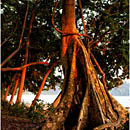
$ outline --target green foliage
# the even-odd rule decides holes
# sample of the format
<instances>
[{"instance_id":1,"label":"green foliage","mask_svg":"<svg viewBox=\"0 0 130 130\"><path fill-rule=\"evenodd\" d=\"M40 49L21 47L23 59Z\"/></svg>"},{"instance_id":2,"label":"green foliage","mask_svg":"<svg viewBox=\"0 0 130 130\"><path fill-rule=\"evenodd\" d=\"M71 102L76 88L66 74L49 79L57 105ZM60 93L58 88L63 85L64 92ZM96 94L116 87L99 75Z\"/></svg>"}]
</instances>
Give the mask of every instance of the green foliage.
<instances>
[{"instance_id":1,"label":"green foliage","mask_svg":"<svg viewBox=\"0 0 130 130\"><path fill-rule=\"evenodd\" d=\"M128 54L129 54L128 49L128 17L129 11L128 5L128 0L112 0L111 2L108 0L103 1L101 0L88 0L86 1L82 0L83 10L85 17L85 21L87 30L89 35L95 40L96 40L105 32L109 30L111 32L104 36L99 46L94 49L95 44L92 45L91 48L92 53L94 54L101 67L106 74L106 78L108 89L110 89L115 86L116 86L117 82L117 78L123 79L128 78L128 63L129 59ZM39 65L28 67L26 75L25 88L34 93L37 92L41 84L43 78L45 74L53 63L58 59L60 59L61 47L61 35L55 31L51 23L52 9L55 1L51 0L40 0L36 8L35 13L35 18L32 30L29 49L29 56L28 63L45 60L49 55L51 58L49 67L43 65ZM13 32L16 26L16 30L11 37L2 47L1 57L1 61L4 61L18 46L23 24L25 14L27 5L27 0L3 0L2 3L2 8L4 11L2 15L2 42ZM29 0L29 9L25 31L23 38L23 48L3 67L13 67L22 66L24 61L25 48L25 44L27 40L28 33L31 14L33 6L33 2ZM55 85L57 84L61 85L63 81L59 75L59 77L54 75L56 69L53 69L52 73L48 76L46 85L48 89L53 88L55 89ZM6 89L11 79L15 72L2 72L2 89ZM61 30L61 2L56 11L55 20L56 26ZM79 7L77 4L76 13L76 21L79 32L83 32L83 27L81 22L81 17ZM119 74L119 70L122 70L123 72L120 76ZM105 47L106 51L100 51L100 49L104 49Z\"/></svg>"},{"instance_id":2,"label":"green foliage","mask_svg":"<svg viewBox=\"0 0 130 130\"><path fill-rule=\"evenodd\" d=\"M27 109L27 108L23 102L20 106L19 108L18 104L15 104L11 105L6 101L7 102L2 101L1 106L2 107L1 110L3 115L17 116L20 117L26 117Z\"/></svg>"},{"instance_id":3,"label":"green foliage","mask_svg":"<svg viewBox=\"0 0 130 130\"><path fill-rule=\"evenodd\" d=\"M39 121L45 119L45 116L42 114L45 110L44 111L45 107L49 108L50 106L50 104L47 104L45 105L42 100L37 100L37 101L34 106L30 107L30 108L27 114L30 119L34 122L40 123L39 122Z\"/></svg>"},{"instance_id":4,"label":"green foliage","mask_svg":"<svg viewBox=\"0 0 130 130\"><path fill-rule=\"evenodd\" d=\"M42 122L45 118L44 114L42 113L45 113L45 105L47 109L48 108L51 107L50 104L46 105L42 102L44 101L38 100L34 106L29 108L25 105L27 104L22 103L19 107L18 104L14 104L10 105L6 100L6 102L2 101L1 106L1 110L3 115L13 116L17 117L26 118L31 120L36 123L40 123L41 120ZM50 111L52 110L48 110L48 112Z\"/></svg>"},{"instance_id":5,"label":"green foliage","mask_svg":"<svg viewBox=\"0 0 130 130\"><path fill-rule=\"evenodd\" d=\"M88 34L92 36L95 40L99 37L105 32L109 30L110 33L104 36L105 37L101 40L100 45L97 46L96 49L92 49L92 51L104 72L105 72L106 76L106 80L108 88L109 89L116 86L117 82L118 82L117 78L123 79L128 78L128 74L129 52L128 46L129 46L128 42L129 38L128 23L128 15L129 13L128 0L125 1L123 0L106 1L98 0L96 1L90 0L86 1L81 1L85 4L82 5L87 9L83 12L87 14L86 19L87 23L86 25L88 32ZM119 71L123 71L123 73L119 75ZM106 51L100 51L100 49L104 49ZM96 12L94 16L93 14L94 10ZM91 47L95 46L95 44Z\"/></svg>"}]
</instances>

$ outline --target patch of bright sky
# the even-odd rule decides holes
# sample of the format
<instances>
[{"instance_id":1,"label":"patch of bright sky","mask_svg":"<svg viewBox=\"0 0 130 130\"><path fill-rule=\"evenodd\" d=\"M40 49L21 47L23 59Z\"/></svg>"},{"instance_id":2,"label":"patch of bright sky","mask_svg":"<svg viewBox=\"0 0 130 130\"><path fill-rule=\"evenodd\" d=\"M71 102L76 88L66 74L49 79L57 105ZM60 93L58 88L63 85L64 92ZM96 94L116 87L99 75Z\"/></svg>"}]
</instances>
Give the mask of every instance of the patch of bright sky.
<instances>
[{"instance_id":1,"label":"patch of bright sky","mask_svg":"<svg viewBox=\"0 0 130 130\"><path fill-rule=\"evenodd\" d=\"M58 67L56 67L55 72L55 76L61 76L61 79L64 79L63 70L62 71L62 66L61 65ZM60 68L61 72L58 71Z\"/></svg>"},{"instance_id":2,"label":"patch of bright sky","mask_svg":"<svg viewBox=\"0 0 130 130\"><path fill-rule=\"evenodd\" d=\"M5 9L1 9L1 6L2 2L0 0L0 14L3 14L4 10Z\"/></svg>"},{"instance_id":3,"label":"patch of bright sky","mask_svg":"<svg viewBox=\"0 0 130 130\"><path fill-rule=\"evenodd\" d=\"M5 9L0 9L0 14L3 14L4 10Z\"/></svg>"},{"instance_id":4,"label":"patch of bright sky","mask_svg":"<svg viewBox=\"0 0 130 130\"><path fill-rule=\"evenodd\" d=\"M61 9L60 8L59 13L62 14L63 9Z\"/></svg>"},{"instance_id":5,"label":"patch of bright sky","mask_svg":"<svg viewBox=\"0 0 130 130\"><path fill-rule=\"evenodd\" d=\"M54 29L53 34L57 37L55 38L61 39L61 37L60 33L55 30Z\"/></svg>"},{"instance_id":6,"label":"patch of bright sky","mask_svg":"<svg viewBox=\"0 0 130 130\"><path fill-rule=\"evenodd\" d=\"M115 71L115 73L113 79L117 78L123 74L123 70L122 65L119 70L118 68L118 74L117 76ZM110 72L113 72L114 70L115 69L111 69ZM125 80L127 80L126 78ZM116 63L116 60L115 61Z\"/></svg>"}]
</instances>

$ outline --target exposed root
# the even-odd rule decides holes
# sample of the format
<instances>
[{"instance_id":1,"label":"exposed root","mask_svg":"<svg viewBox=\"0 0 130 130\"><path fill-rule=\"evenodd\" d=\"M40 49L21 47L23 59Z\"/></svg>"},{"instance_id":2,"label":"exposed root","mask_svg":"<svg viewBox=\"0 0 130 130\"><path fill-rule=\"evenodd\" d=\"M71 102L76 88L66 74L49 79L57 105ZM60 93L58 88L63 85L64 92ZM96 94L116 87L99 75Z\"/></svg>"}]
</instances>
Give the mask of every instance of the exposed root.
<instances>
[{"instance_id":1,"label":"exposed root","mask_svg":"<svg viewBox=\"0 0 130 130\"><path fill-rule=\"evenodd\" d=\"M57 60L56 62L52 64L52 65L45 75L42 82L38 92L37 93L31 105L32 107L36 102L36 101L39 97L42 91L46 80L48 76L52 70L54 66L59 62Z\"/></svg>"}]
</instances>

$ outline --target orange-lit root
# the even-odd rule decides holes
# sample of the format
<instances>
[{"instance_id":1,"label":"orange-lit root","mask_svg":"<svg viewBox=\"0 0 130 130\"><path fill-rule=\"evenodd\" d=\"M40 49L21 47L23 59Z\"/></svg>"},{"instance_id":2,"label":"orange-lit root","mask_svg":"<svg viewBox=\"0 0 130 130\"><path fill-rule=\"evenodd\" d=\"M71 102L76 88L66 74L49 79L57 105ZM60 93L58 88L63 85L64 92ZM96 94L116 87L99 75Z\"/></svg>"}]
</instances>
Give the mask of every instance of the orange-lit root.
<instances>
[{"instance_id":1,"label":"orange-lit root","mask_svg":"<svg viewBox=\"0 0 130 130\"><path fill-rule=\"evenodd\" d=\"M20 84L18 93L16 102L18 105L21 101L23 89L25 78L26 72L26 68L24 68L22 72Z\"/></svg>"},{"instance_id":2,"label":"orange-lit root","mask_svg":"<svg viewBox=\"0 0 130 130\"><path fill-rule=\"evenodd\" d=\"M19 82L19 77L18 77L15 83L15 84L11 98L9 104L12 104L15 93Z\"/></svg>"},{"instance_id":3,"label":"orange-lit root","mask_svg":"<svg viewBox=\"0 0 130 130\"><path fill-rule=\"evenodd\" d=\"M12 84L12 83L15 79L17 74L15 74L12 79L10 84L9 84L5 93L4 100L5 101L6 101L6 97L7 98L10 87Z\"/></svg>"},{"instance_id":4,"label":"orange-lit root","mask_svg":"<svg viewBox=\"0 0 130 130\"><path fill-rule=\"evenodd\" d=\"M105 74L102 70L100 66L92 53L90 53L90 54L92 58L99 70L102 75L102 80L105 88L107 89L106 83L105 80Z\"/></svg>"},{"instance_id":5,"label":"orange-lit root","mask_svg":"<svg viewBox=\"0 0 130 130\"><path fill-rule=\"evenodd\" d=\"M43 64L48 65L50 64L46 61L44 62L34 62L24 65L20 67L12 68L1 68L2 73L3 72L8 71L19 71L30 66L31 66L39 64Z\"/></svg>"},{"instance_id":6,"label":"orange-lit root","mask_svg":"<svg viewBox=\"0 0 130 130\"><path fill-rule=\"evenodd\" d=\"M9 84L5 93L4 100L5 101L6 101L6 97L7 98L10 87L12 84L12 80L10 86Z\"/></svg>"},{"instance_id":7,"label":"orange-lit root","mask_svg":"<svg viewBox=\"0 0 130 130\"><path fill-rule=\"evenodd\" d=\"M26 51L25 49L24 63L26 65L28 61L28 50L29 52L28 48L30 43L30 38L32 30L33 23L35 16L35 11L37 3L38 2L34 1L33 9L32 10L30 23L29 28L28 36L26 44L26 49L25 47ZM22 96L23 89L25 80L26 73L26 69L25 67L22 71L22 73L20 85L18 94L16 102L18 104L20 104Z\"/></svg>"},{"instance_id":8,"label":"orange-lit root","mask_svg":"<svg viewBox=\"0 0 130 130\"><path fill-rule=\"evenodd\" d=\"M56 61L55 64L54 62L48 71L45 75L42 82L38 92L35 97L31 105L32 107L36 102L36 101L39 97L42 91L46 80L48 76L53 68L57 63Z\"/></svg>"},{"instance_id":9,"label":"orange-lit root","mask_svg":"<svg viewBox=\"0 0 130 130\"><path fill-rule=\"evenodd\" d=\"M62 93L61 95L61 91L60 93L57 97L53 103L53 107L56 108L58 105L60 101Z\"/></svg>"},{"instance_id":10,"label":"orange-lit root","mask_svg":"<svg viewBox=\"0 0 130 130\"><path fill-rule=\"evenodd\" d=\"M86 27L85 25L83 13L81 0L78 0L80 9L82 19L84 30L84 34L87 34Z\"/></svg>"},{"instance_id":11,"label":"orange-lit root","mask_svg":"<svg viewBox=\"0 0 130 130\"><path fill-rule=\"evenodd\" d=\"M74 41L74 46L73 44L74 49L73 54L74 58L74 62L72 64L76 65L75 66L75 70L74 68L75 72L74 70L75 74L75 80L77 77L77 71L76 60L77 50L76 52L77 48L77 43L78 42Z\"/></svg>"}]
</instances>

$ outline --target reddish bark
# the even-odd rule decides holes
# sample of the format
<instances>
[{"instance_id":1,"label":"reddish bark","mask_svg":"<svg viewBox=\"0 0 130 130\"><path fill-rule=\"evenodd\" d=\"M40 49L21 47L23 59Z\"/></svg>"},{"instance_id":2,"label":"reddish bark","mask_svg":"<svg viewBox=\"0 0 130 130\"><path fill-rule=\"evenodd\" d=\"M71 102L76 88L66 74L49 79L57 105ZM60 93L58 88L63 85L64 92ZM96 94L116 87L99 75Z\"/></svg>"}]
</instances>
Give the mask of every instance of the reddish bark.
<instances>
[{"instance_id":1,"label":"reddish bark","mask_svg":"<svg viewBox=\"0 0 130 130\"><path fill-rule=\"evenodd\" d=\"M32 27L35 16L35 10L37 3L37 1L34 1L34 6L33 7L32 14L29 27L28 38L26 44L25 57L24 55L25 60L24 58L24 63L26 66L28 59L28 49L30 42L30 36L32 31ZM21 80L19 89L17 98L16 103L18 103L18 105L21 101L22 94L24 85L26 72L26 68L25 67L22 71Z\"/></svg>"},{"instance_id":2,"label":"reddish bark","mask_svg":"<svg viewBox=\"0 0 130 130\"><path fill-rule=\"evenodd\" d=\"M54 108L56 108L58 105L60 101L61 97L61 91L60 93L57 97L53 103Z\"/></svg>"},{"instance_id":3,"label":"reddish bark","mask_svg":"<svg viewBox=\"0 0 130 130\"><path fill-rule=\"evenodd\" d=\"M86 34L79 34L78 32L74 32L70 31L71 32L60 30L55 26L54 21L54 17L56 8L58 4L58 2L56 2L56 5L53 11L52 18L52 24L56 31L57 31L63 35L73 35L82 36L86 37L90 39L91 40L89 40L91 44L93 41L92 37Z\"/></svg>"},{"instance_id":4,"label":"reddish bark","mask_svg":"<svg viewBox=\"0 0 130 130\"><path fill-rule=\"evenodd\" d=\"M9 84L5 93L4 100L5 101L8 95L8 93L13 81L14 81L17 75L16 73L11 80L11 83Z\"/></svg>"},{"instance_id":5,"label":"reddish bark","mask_svg":"<svg viewBox=\"0 0 130 130\"><path fill-rule=\"evenodd\" d=\"M9 84L5 93L4 100L5 102L8 95L9 90L12 83L12 80L10 86Z\"/></svg>"},{"instance_id":6,"label":"reddish bark","mask_svg":"<svg viewBox=\"0 0 130 130\"><path fill-rule=\"evenodd\" d=\"M62 130L60 129L70 130L74 129L81 130L86 129L91 130L102 129L106 128L106 130L110 130L114 127L120 124L122 118L126 122L126 111L121 105L117 105L119 103L113 99L106 89L105 82L103 86L97 75L96 71L92 63L90 55L91 53L89 49L85 47L80 38L77 31L75 24L75 12L74 14L75 6L75 0L62 0L63 7L62 22L62 31L59 30L53 25L56 30L62 34L62 62L64 73L64 82L62 88L62 94L61 99L58 105L55 110L46 120L43 126L42 125L42 130ZM105 77L96 61L97 65L100 71L103 75L103 83ZM108 124L108 120L112 122ZM56 101L58 101L59 96ZM116 104L118 108L116 106L115 108Z\"/></svg>"},{"instance_id":7,"label":"reddish bark","mask_svg":"<svg viewBox=\"0 0 130 130\"><path fill-rule=\"evenodd\" d=\"M50 64L46 61L47 62L34 62L24 65L20 67L12 68L1 68L2 73L3 72L8 71L18 71L23 70L23 69L28 67L31 66L39 64L43 64L48 65Z\"/></svg>"},{"instance_id":8,"label":"reddish bark","mask_svg":"<svg viewBox=\"0 0 130 130\"><path fill-rule=\"evenodd\" d=\"M78 0L79 5L81 14L83 26L84 28L84 34L87 34L87 32L84 20L83 12L82 8L82 4L81 0Z\"/></svg>"},{"instance_id":9,"label":"reddish bark","mask_svg":"<svg viewBox=\"0 0 130 130\"><path fill-rule=\"evenodd\" d=\"M35 97L31 105L32 107L36 102L36 101L39 97L42 91L46 80L48 76L52 70L53 68L57 63L57 62L53 63L52 65L45 75L42 82L38 92Z\"/></svg>"},{"instance_id":10,"label":"reddish bark","mask_svg":"<svg viewBox=\"0 0 130 130\"><path fill-rule=\"evenodd\" d=\"M11 98L9 104L12 104L14 96L16 92L17 87L19 82L19 75L15 83L15 84Z\"/></svg>"}]
</instances>

